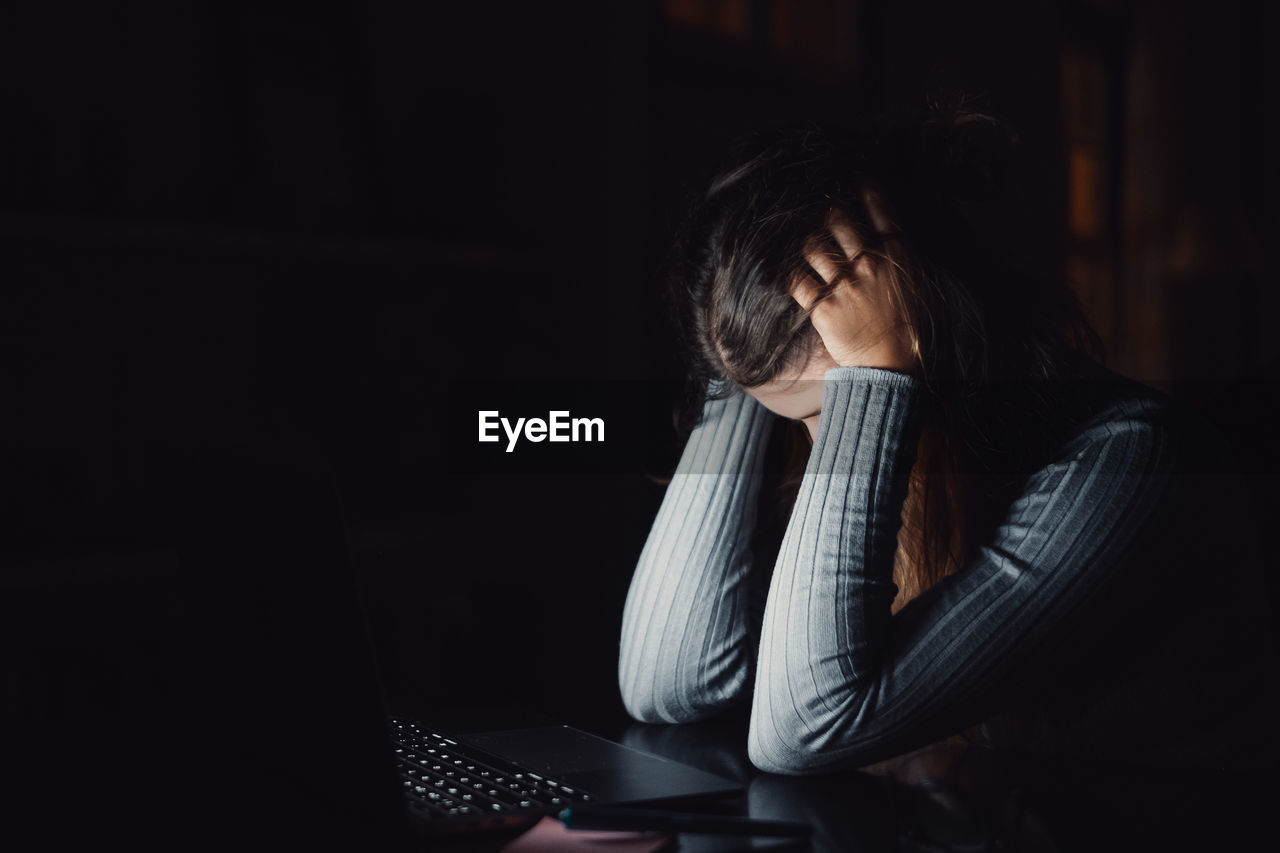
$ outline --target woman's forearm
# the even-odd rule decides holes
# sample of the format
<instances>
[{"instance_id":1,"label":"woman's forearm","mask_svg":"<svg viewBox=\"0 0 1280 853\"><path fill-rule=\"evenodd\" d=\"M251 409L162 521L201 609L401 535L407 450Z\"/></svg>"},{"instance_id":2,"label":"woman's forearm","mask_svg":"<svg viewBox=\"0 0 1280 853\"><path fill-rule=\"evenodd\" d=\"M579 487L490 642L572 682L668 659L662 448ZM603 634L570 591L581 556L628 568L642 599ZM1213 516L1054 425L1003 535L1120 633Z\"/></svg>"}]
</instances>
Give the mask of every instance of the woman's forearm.
<instances>
[{"instance_id":1,"label":"woman's forearm","mask_svg":"<svg viewBox=\"0 0 1280 853\"><path fill-rule=\"evenodd\" d=\"M906 374L871 368L837 368L827 372L819 428L771 582L763 629L753 710L752 758L765 766L786 767L798 761L788 750L808 737L805 727L814 721L843 718L839 707L858 700L877 667L895 593L892 576L896 539L920 427L919 381Z\"/></svg>"},{"instance_id":2,"label":"woman's forearm","mask_svg":"<svg viewBox=\"0 0 1280 853\"><path fill-rule=\"evenodd\" d=\"M1123 571L1122 556L1160 499L1171 459L1160 407L1140 400L1103 411L1062 449L1062 454L1032 475L994 533L959 573L949 576L891 617L893 557L921 416L919 382L905 375L865 367L828 370L821 425L771 581L757 667L749 742L751 760L764 770L793 773L861 766L921 746L980 721L996 698L1014 690L1039 644L1082 624L1085 603L1098 600L1100 588Z\"/></svg>"},{"instance_id":3,"label":"woman's forearm","mask_svg":"<svg viewBox=\"0 0 1280 853\"><path fill-rule=\"evenodd\" d=\"M634 718L648 722L682 722L700 719L738 700L747 692L754 656L746 625L747 580L752 565L749 545L761 475L764 449L772 415L752 398L740 392L726 399L709 401L684 450L639 559L624 609L619 665L619 684L625 706Z\"/></svg>"}]
</instances>

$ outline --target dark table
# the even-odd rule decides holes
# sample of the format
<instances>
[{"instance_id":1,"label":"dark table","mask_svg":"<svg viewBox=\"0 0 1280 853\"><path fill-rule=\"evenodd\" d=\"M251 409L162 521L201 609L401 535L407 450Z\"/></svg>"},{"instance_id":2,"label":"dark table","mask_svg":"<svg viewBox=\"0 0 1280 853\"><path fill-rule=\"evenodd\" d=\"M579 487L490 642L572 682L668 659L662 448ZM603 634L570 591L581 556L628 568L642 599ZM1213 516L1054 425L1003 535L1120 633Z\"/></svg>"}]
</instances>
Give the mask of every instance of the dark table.
<instances>
[{"instance_id":1,"label":"dark table","mask_svg":"<svg viewBox=\"0 0 1280 853\"><path fill-rule=\"evenodd\" d=\"M594 727L596 732L630 746L742 782L742 795L671 805L673 810L807 822L814 830L808 841L681 834L674 849L685 851L785 850L876 851L1239 850L1271 847L1269 816L1277 801L1275 779L1269 775L1229 773L1211 768L1177 771L1127 766L1123 761L1076 765L1069 757L1003 753L955 738L861 770L805 776L782 776L758 772L747 759L745 714L724 719L683 726L629 724ZM460 839L438 845L448 851L499 850L513 835Z\"/></svg>"}]
</instances>

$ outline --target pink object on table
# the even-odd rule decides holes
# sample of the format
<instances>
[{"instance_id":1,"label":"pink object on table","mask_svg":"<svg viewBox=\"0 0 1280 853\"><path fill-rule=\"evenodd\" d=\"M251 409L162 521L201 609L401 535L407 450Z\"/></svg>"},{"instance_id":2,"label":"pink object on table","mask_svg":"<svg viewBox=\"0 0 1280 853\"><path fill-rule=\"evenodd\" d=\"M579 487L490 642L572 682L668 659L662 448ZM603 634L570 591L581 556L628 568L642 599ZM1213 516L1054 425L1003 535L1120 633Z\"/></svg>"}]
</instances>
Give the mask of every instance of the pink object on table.
<instances>
[{"instance_id":1,"label":"pink object on table","mask_svg":"<svg viewBox=\"0 0 1280 853\"><path fill-rule=\"evenodd\" d=\"M596 851L612 853L655 853L666 848L672 840L673 836L661 833L567 829L561 821L545 816L539 823L504 847L500 853L558 853L562 851Z\"/></svg>"}]
</instances>

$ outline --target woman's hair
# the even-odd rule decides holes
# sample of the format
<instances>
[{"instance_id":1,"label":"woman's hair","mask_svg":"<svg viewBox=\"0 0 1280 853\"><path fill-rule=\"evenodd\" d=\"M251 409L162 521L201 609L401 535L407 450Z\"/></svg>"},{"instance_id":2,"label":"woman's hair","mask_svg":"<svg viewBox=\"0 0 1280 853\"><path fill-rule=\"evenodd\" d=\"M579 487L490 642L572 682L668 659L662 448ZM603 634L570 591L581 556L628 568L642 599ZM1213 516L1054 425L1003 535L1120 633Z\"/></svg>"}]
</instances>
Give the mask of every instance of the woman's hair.
<instances>
[{"instance_id":1,"label":"woman's hair","mask_svg":"<svg viewBox=\"0 0 1280 853\"><path fill-rule=\"evenodd\" d=\"M1081 380L1095 372L1101 347L1064 281L1025 270L997 250L991 231L1003 173L1017 140L1007 124L984 114L936 108L921 116L872 120L853 126L805 124L755 134L734 145L724 166L692 208L676 245L668 295L689 362L688 413L699 411L711 379L722 394L759 385L803 364L820 339L789 290L798 278L810 279L822 299L851 274L852 261L829 283L805 259L815 250L844 257L829 228L834 215L854 230L864 256L883 274L908 326L929 407L904 513L895 578L900 590L895 609L963 564L1015 495L1016 489L1082 414L1074 408ZM878 232L867 202L872 196L891 224Z\"/></svg>"}]
</instances>

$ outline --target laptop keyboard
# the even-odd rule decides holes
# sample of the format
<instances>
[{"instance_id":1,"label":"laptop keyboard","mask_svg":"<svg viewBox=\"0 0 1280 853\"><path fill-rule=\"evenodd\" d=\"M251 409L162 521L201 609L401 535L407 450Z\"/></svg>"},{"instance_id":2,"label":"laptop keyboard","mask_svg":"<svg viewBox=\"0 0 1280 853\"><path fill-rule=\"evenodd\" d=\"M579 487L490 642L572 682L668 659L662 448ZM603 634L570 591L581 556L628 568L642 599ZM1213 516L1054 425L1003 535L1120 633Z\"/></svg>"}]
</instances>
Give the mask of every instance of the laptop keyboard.
<instances>
[{"instance_id":1,"label":"laptop keyboard","mask_svg":"<svg viewBox=\"0 0 1280 853\"><path fill-rule=\"evenodd\" d=\"M554 811L576 803L592 802L593 797L579 789L520 767L497 757L480 753L441 735L431 732L415 723L392 719L391 728L400 775L410 807L416 814L430 819L532 812Z\"/></svg>"}]
</instances>

